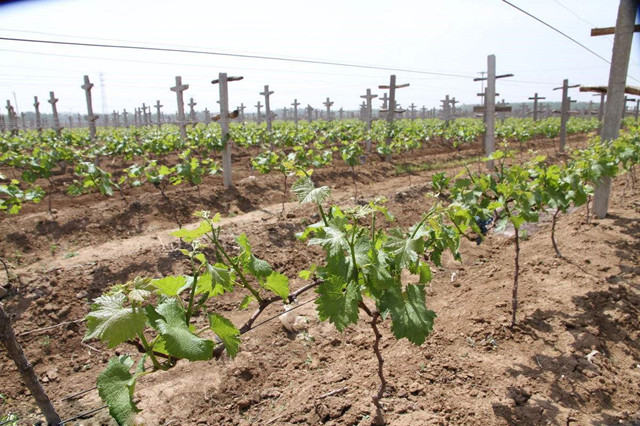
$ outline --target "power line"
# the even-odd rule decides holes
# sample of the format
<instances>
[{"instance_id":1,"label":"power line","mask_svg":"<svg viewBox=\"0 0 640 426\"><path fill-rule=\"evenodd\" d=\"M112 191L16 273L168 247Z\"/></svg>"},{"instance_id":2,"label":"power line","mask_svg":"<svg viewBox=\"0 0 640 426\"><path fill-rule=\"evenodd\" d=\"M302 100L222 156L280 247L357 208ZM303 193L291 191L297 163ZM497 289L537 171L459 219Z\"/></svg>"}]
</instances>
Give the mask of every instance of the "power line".
<instances>
[{"instance_id":1,"label":"power line","mask_svg":"<svg viewBox=\"0 0 640 426\"><path fill-rule=\"evenodd\" d=\"M336 66L354 68L373 69L378 70L402 72L430 75L464 78L473 78L473 76L457 74L434 72L396 68L368 65L361 65L330 61L289 58L275 56L228 53L189 49L165 48L143 46L112 44L92 43L70 42L51 40L31 39L4 37L0 37L0 40L22 42L85 47L91 47L148 51L179 53L234 57L238 58L257 59L310 64Z\"/></svg>"},{"instance_id":2,"label":"power line","mask_svg":"<svg viewBox=\"0 0 640 426\"><path fill-rule=\"evenodd\" d=\"M575 16L575 17L584 22L592 27L597 27L597 25L588 21L587 20L583 18L571 9L563 4L559 1L557 0L553 0L554 2Z\"/></svg>"},{"instance_id":3,"label":"power line","mask_svg":"<svg viewBox=\"0 0 640 426\"><path fill-rule=\"evenodd\" d=\"M505 3L523 13L539 22L568 39L602 60L611 65L611 62L586 46L570 36L548 23L541 19L528 12L517 6L507 0L501 0ZM629 78L640 82L639 80L627 74Z\"/></svg>"}]
</instances>

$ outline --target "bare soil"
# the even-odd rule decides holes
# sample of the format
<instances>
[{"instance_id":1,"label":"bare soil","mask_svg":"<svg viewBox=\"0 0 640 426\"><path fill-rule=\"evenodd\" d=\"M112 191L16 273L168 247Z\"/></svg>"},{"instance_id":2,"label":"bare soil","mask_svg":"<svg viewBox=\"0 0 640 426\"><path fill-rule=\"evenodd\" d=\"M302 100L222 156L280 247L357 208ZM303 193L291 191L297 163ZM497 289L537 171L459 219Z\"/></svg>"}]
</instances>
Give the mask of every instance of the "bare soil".
<instances>
[{"instance_id":1,"label":"bare soil","mask_svg":"<svg viewBox=\"0 0 640 426\"><path fill-rule=\"evenodd\" d=\"M640 197L623 176L614 181L609 216L587 223L584 206L558 219L557 240L565 259L555 258L546 222L530 228L521 246L520 305L517 328L509 329L514 250L510 233L492 234L479 246L464 240L461 250L462 262L446 259L443 268L436 269L428 293L428 306L438 314L433 333L420 348L392 338L387 321L382 324L384 369L389 385L383 401L387 423L394 425L571 425L639 425L640 417ZM235 157L235 190L224 190L220 177L210 177L199 188L184 186L167 190L176 213L151 185L108 199L95 194L72 198L57 192L51 200L56 213L50 216L45 203L29 206L18 216L0 218L0 252L19 278L2 302L13 318L18 338L63 419L103 406L95 390L67 400L62 398L91 388L110 356L136 350L124 346L112 351L97 342L81 342L86 328L82 320L94 298L109 286L142 275L155 277L188 271L170 231L176 228L175 215L184 223L194 222L191 213L202 208L222 213L226 239L246 232L257 255L288 276L294 289L305 285L297 273L323 257L320 251L296 240L295 234L317 219L312 208L298 205L289 197L281 215L282 179L277 175L257 175L249 168L247 151ZM143 377L137 387L141 424L156 425L268 425L310 424L371 425L374 412L371 397L378 389L377 365L372 348L374 336L366 320L340 334L331 324L318 322L311 292L301 295L295 315L307 320L302 332L289 333L277 318L244 335L240 353L236 358L179 364L172 370ZM482 155L478 143L457 151L438 145L397 159L429 170L397 175L395 166L372 156L366 164L356 168L359 201L384 195L400 226L410 226L429 206L430 175L441 170L452 176L460 170L459 162ZM41 419L12 362L0 352L0 414L17 413L25 425ZM314 173L315 182L333 188L332 202L339 205L354 205L352 172L340 162ZM241 325L252 313L236 309L243 295L237 292L211 302L211 307ZM68 424L115 424L104 409ZM528 143L560 162L553 139ZM257 322L283 313L283 306L274 303ZM584 146L586 136L570 137L570 147ZM473 162L471 169L484 167L480 162ZM56 328L30 331L63 323Z\"/></svg>"}]
</instances>

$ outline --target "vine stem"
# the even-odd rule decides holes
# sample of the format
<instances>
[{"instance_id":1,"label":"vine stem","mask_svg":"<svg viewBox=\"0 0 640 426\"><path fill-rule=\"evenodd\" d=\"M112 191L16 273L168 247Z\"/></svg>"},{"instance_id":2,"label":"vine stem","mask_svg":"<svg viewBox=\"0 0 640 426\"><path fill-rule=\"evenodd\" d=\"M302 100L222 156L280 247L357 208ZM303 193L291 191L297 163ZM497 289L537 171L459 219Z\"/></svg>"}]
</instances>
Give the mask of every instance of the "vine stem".
<instances>
[{"instance_id":1,"label":"vine stem","mask_svg":"<svg viewBox=\"0 0 640 426\"><path fill-rule=\"evenodd\" d=\"M182 228L182 225L180 220L179 220L177 212L172 202L166 194L161 185L156 185L161 194L167 202L171 209L175 220L179 227L180 228Z\"/></svg>"},{"instance_id":2,"label":"vine stem","mask_svg":"<svg viewBox=\"0 0 640 426\"><path fill-rule=\"evenodd\" d=\"M248 282L242 271L226 252L218 240L217 236L213 233L213 238L210 239L216 247L222 254L232 267L237 274L241 281L243 287L250 291L253 296L259 302L257 303L262 303L262 298L259 294L259 292L252 287ZM209 225L213 226L210 222Z\"/></svg>"},{"instance_id":3,"label":"vine stem","mask_svg":"<svg viewBox=\"0 0 640 426\"><path fill-rule=\"evenodd\" d=\"M138 335L145 351L149 356L153 364L153 365L156 370L160 370L161 366L154 354L153 349L149 344L145 337L143 332L139 332Z\"/></svg>"},{"instance_id":4,"label":"vine stem","mask_svg":"<svg viewBox=\"0 0 640 426\"><path fill-rule=\"evenodd\" d=\"M512 315L511 328L515 327L516 323L516 316L518 304L518 295L519 273L519 256L520 252L519 235L519 228L515 227L515 261L514 282L512 292Z\"/></svg>"},{"instance_id":5,"label":"vine stem","mask_svg":"<svg viewBox=\"0 0 640 426\"><path fill-rule=\"evenodd\" d=\"M557 257L559 258L563 258L563 257L557 245L555 237L555 229L557 221L557 216L561 209L557 208L552 218L551 237L552 244L555 251Z\"/></svg>"},{"instance_id":6,"label":"vine stem","mask_svg":"<svg viewBox=\"0 0 640 426\"><path fill-rule=\"evenodd\" d=\"M378 363L377 373L380 380L380 385L376 394L372 396L372 401L376 409L376 415L374 419L374 424L385 424L384 417L384 410L380 401L383 397L387 384L384 374L383 365L384 367L384 360L380 351L380 343L382 336L377 326L377 324L380 318L380 314L378 310L372 311L362 302L360 302L359 307L368 314L371 318L370 324L374 333L375 339L373 347L373 350L376 356Z\"/></svg>"},{"instance_id":7,"label":"vine stem","mask_svg":"<svg viewBox=\"0 0 640 426\"><path fill-rule=\"evenodd\" d=\"M6 349L9 356L15 364L25 384L36 401L38 406L44 415L48 424L57 425L61 422L61 418L56 411L44 389L39 381L31 363L27 359L20 345L17 341L11 324L11 320L4 310L2 304L0 304L0 342Z\"/></svg>"}]
</instances>

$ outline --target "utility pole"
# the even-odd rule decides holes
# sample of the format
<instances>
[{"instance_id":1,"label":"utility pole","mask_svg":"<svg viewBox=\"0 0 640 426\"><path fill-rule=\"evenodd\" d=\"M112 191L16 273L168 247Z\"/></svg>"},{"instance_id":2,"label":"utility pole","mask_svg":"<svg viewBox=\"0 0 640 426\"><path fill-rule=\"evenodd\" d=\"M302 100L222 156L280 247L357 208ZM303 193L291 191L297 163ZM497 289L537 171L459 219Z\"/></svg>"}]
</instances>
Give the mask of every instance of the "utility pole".
<instances>
[{"instance_id":1,"label":"utility pole","mask_svg":"<svg viewBox=\"0 0 640 426\"><path fill-rule=\"evenodd\" d=\"M624 106L624 96L628 67L637 11L640 4L640 0L620 0L618 14L614 34L614 44L607 92L606 107L601 134L602 141L609 141L618 137ZM594 197L593 212L599 218L603 218L607 215L611 183L611 178L605 177L595 190Z\"/></svg>"}]
</instances>

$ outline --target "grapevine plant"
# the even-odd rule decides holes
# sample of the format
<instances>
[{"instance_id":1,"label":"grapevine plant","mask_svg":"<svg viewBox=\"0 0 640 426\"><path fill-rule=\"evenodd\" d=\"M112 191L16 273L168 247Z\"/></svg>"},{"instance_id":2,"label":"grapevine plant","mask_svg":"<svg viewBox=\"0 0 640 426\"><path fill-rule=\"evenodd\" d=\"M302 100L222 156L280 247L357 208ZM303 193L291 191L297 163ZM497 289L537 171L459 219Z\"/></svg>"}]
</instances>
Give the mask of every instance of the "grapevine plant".
<instances>
[{"instance_id":1,"label":"grapevine plant","mask_svg":"<svg viewBox=\"0 0 640 426\"><path fill-rule=\"evenodd\" d=\"M255 256L246 235L242 234L236 238L236 256L220 239L221 228L215 225L221 216L212 216L207 211L196 214L202 220L195 230L178 229L173 235L182 239L190 248L180 250L190 263L190 274L169 276L158 279L139 277L125 284L115 285L95 300L87 317L87 331L85 339L99 339L112 348L127 342L141 353L134 371L132 368L136 362L132 356L124 355L110 359L106 369L99 375L97 383L100 396L108 406L111 416L121 425L131 424L134 414L140 411L133 400L136 383L139 378L154 371L171 369L181 359L192 361L208 360L220 355L224 349L232 358L237 354L240 342L239 336L250 329L260 313L271 303L281 299L290 304L297 295L316 285L312 284L293 293L289 292L289 280L285 275L273 270L269 263ZM239 329L229 319L207 308L207 300L240 288L247 292L239 307L246 308L253 302L259 304L256 313Z\"/></svg>"},{"instance_id":2,"label":"grapevine plant","mask_svg":"<svg viewBox=\"0 0 640 426\"><path fill-rule=\"evenodd\" d=\"M378 325L390 317L392 332L397 339L405 338L417 345L421 345L432 330L436 314L427 308L425 287L432 279L430 264L441 266L441 258L445 251L450 251L454 258L459 259L460 232L478 229L468 211L455 204L448 207L437 205L429 210L418 223L406 230L395 228L388 231L376 221L380 217L390 223L394 218L387 210L380 199L371 201L366 205L348 209L332 206L325 211L321 204L330 196L330 189L325 186L316 189L310 177L303 177L296 182L292 189L301 203L316 203L321 219L319 223L308 226L298 237L310 245L319 245L324 249L326 256L323 264L314 269L314 276L321 282L316 291L319 296L315 302L320 320L328 320L340 331L358 322L362 311L368 317L374 336L373 349L378 362L379 389L372 399L377 411L377 417L381 420L383 409L381 402L387 383L383 373L383 359L380 349L381 336ZM406 280L404 272L408 272L412 278ZM449 224L447 218L454 220L456 224Z\"/></svg>"}]
</instances>

